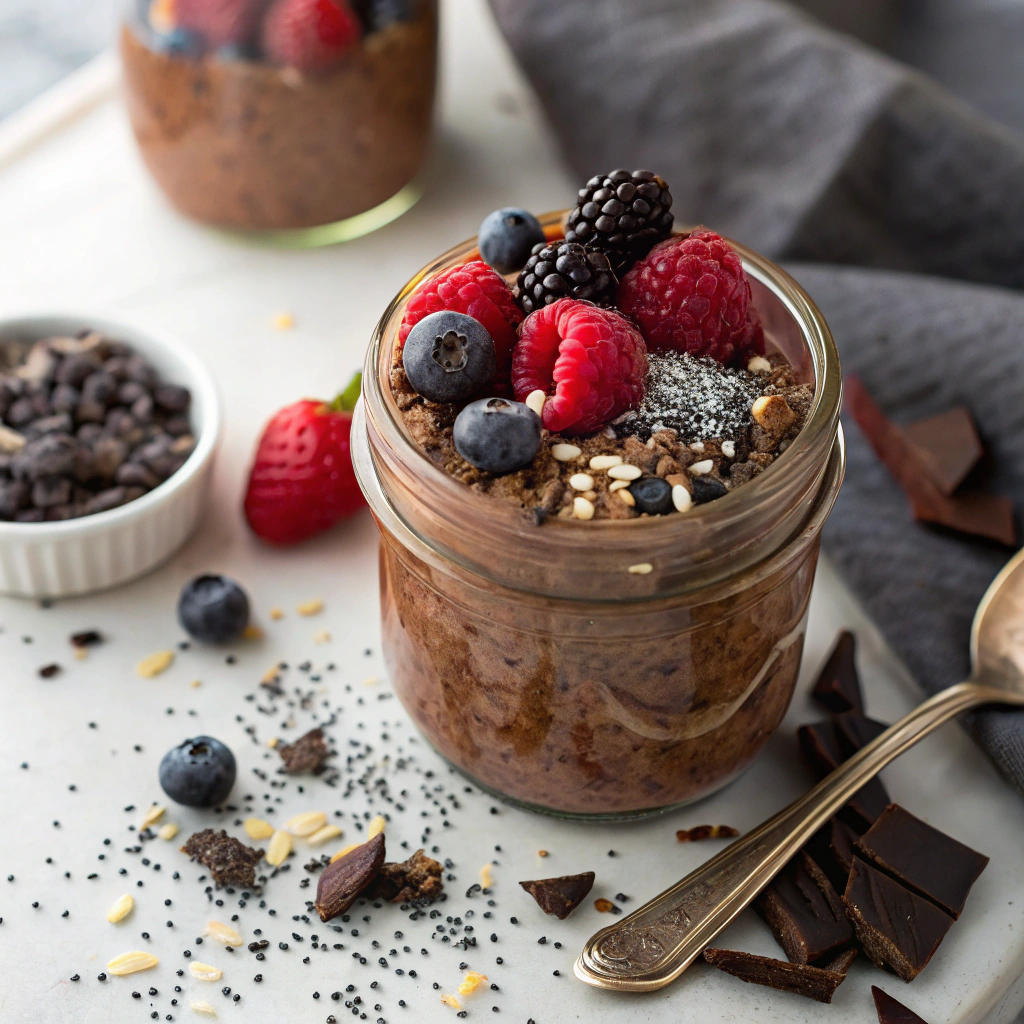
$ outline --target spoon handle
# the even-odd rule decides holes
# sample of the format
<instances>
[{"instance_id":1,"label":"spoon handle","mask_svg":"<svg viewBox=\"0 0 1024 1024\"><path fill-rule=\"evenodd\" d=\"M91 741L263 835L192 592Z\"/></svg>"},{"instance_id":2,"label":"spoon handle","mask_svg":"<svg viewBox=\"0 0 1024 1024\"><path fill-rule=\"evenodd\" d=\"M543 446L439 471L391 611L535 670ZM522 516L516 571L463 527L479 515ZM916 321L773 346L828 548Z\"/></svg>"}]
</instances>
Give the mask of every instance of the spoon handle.
<instances>
[{"instance_id":1,"label":"spoon handle","mask_svg":"<svg viewBox=\"0 0 1024 1024\"><path fill-rule=\"evenodd\" d=\"M953 716L982 703L1018 702L1004 691L970 682L952 686L926 701L845 762L804 795L623 920L596 933L585 946L574 967L577 978L597 987L623 991L648 991L660 988L677 978L708 944L750 903L812 835L880 769Z\"/></svg>"}]
</instances>

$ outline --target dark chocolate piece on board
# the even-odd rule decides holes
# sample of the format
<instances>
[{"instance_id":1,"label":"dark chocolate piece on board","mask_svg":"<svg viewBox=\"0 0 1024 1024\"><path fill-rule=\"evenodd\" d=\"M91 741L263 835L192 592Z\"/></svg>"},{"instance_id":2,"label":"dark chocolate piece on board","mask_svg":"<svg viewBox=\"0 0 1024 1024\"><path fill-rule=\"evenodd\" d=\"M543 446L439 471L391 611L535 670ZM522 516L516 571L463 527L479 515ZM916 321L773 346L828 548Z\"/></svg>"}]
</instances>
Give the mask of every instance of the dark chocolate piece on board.
<instances>
[{"instance_id":1,"label":"dark chocolate piece on board","mask_svg":"<svg viewBox=\"0 0 1024 1024\"><path fill-rule=\"evenodd\" d=\"M787 991L825 1003L830 1003L835 991L846 977L845 971L838 971L773 959L743 952L708 947L703 953L704 960L711 965L746 982L762 985L781 991Z\"/></svg>"},{"instance_id":2,"label":"dark chocolate piece on board","mask_svg":"<svg viewBox=\"0 0 1024 1024\"><path fill-rule=\"evenodd\" d=\"M839 817L833 817L813 836L807 848L815 861L825 873L838 894L845 889L854 858L854 845L860 833Z\"/></svg>"},{"instance_id":3,"label":"dark chocolate piece on board","mask_svg":"<svg viewBox=\"0 0 1024 1024\"><path fill-rule=\"evenodd\" d=\"M956 919L960 916L971 888L988 863L989 858L927 824L898 805L892 803L857 843L861 855L896 878L900 883L935 903Z\"/></svg>"},{"instance_id":4,"label":"dark chocolate piece on board","mask_svg":"<svg viewBox=\"0 0 1024 1024\"><path fill-rule=\"evenodd\" d=\"M855 637L849 630L842 630L839 635L830 655L822 669L812 690L812 696L830 711L837 713L853 710L863 711L863 698L858 674L855 662Z\"/></svg>"},{"instance_id":5,"label":"dark chocolate piece on board","mask_svg":"<svg viewBox=\"0 0 1024 1024\"><path fill-rule=\"evenodd\" d=\"M825 777L846 759L838 742L837 731L833 722L822 722L799 727L797 735L802 752L819 779ZM876 776L869 780L841 810L840 815L859 831L867 829L885 809L891 800L880 779Z\"/></svg>"},{"instance_id":6,"label":"dark chocolate piece on board","mask_svg":"<svg viewBox=\"0 0 1024 1024\"><path fill-rule=\"evenodd\" d=\"M841 900L824 872L805 851L800 851L758 896L755 906L766 921L791 962L801 964L813 963L853 940L853 929L845 915Z\"/></svg>"},{"instance_id":7,"label":"dark chocolate piece on board","mask_svg":"<svg viewBox=\"0 0 1024 1024\"><path fill-rule=\"evenodd\" d=\"M580 874L540 880L520 881L520 886L531 895L544 912L555 916L561 920L567 917L586 897L594 884L595 876L594 872L585 872Z\"/></svg>"},{"instance_id":8,"label":"dark chocolate piece on board","mask_svg":"<svg viewBox=\"0 0 1024 1024\"><path fill-rule=\"evenodd\" d=\"M905 437L925 467L931 480L943 495L949 496L958 488L983 455L983 447L971 414L965 406L957 406L941 414L914 422L904 428Z\"/></svg>"},{"instance_id":9,"label":"dark chocolate piece on board","mask_svg":"<svg viewBox=\"0 0 1024 1024\"><path fill-rule=\"evenodd\" d=\"M880 736L889 726L885 723L866 716L856 711L851 711L837 716L834 723L836 738L840 752L845 760Z\"/></svg>"},{"instance_id":10,"label":"dark chocolate piece on board","mask_svg":"<svg viewBox=\"0 0 1024 1024\"><path fill-rule=\"evenodd\" d=\"M904 982L910 982L923 970L953 923L953 917L862 860L856 858L843 898L843 903L864 951L877 966L891 968Z\"/></svg>"},{"instance_id":11,"label":"dark chocolate piece on board","mask_svg":"<svg viewBox=\"0 0 1024 1024\"><path fill-rule=\"evenodd\" d=\"M1016 531L1012 502L1007 498L980 492L971 492L949 496L942 494L933 481L925 464L899 427L887 419L859 379L852 375L845 378L844 401L878 457L898 483L912 506L914 517L920 521L933 523L959 532L982 537L1010 547L1016 547Z\"/></svg>"},{"instance_id":12,"label":"dark chocolate piece on board","mask_svg":"<svg viewBox=\"0 0 1024 1024\"><path fill-rule=\"evenodd\" d=\"M381 869L386 854L384 833L382 832L353 849L329 865L319 877L314 907L322 921L326 922L348 910L364 890L373 883Z\"/></svg>"},{"instance_id":13,"label":"dark chocolate piece on board","mask_svg":"<svg viewBox=\"0 0 1024 1024\"><path fill-rule=\"evenodd\" d=\"M871 990L880 1024L929 1024L917 1014L884 991L876 986L872 986Z\"/></svg>"}]
</instances>

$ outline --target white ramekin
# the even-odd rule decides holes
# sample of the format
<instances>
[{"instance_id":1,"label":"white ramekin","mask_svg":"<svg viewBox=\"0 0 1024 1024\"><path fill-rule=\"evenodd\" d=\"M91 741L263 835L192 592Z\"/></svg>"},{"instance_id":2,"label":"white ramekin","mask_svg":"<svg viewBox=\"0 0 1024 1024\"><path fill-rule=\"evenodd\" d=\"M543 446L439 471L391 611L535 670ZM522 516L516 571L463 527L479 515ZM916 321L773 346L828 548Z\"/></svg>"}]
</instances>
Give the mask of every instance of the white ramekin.
<instances>
[{"instance_id":1,"label":"white ramekin","mask_svg":"<svg viewBox=\"0 0 1024 1024\"><path fill-rule=\"evenodd\" d=\"M140 576L168 558L194 530L202 513L220 430L220 406L213 380L205 366L192 352L174 340L131 325L89 315L67 314L59 315L30 315L0 319L0 340L15 338L34 340L45 337L70 335L89 328L117 341L125 342L154 365L163 380L190 388L192 396L191 414L197 445L187 462L170 478L140 498L109 511L70 520L40 523L0 522L0 594L37 598L72 596L108 588Z\"/></svg>"}]
</instances>

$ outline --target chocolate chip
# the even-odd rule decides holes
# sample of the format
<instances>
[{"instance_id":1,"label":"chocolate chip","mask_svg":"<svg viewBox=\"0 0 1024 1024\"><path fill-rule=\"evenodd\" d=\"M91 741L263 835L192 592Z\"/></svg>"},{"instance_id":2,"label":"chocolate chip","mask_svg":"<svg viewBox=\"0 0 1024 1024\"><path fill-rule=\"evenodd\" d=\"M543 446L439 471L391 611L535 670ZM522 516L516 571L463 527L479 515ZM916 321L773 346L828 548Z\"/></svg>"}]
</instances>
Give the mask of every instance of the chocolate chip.
<instances>
[{"instance_id":1,"label":"chocolate chip","mask_svg":"<svg viewBox=\"0 0 1024 1024\"><path fill-rule=\"evenodd\" d=\"M55 378L58 383L70 385L74 387L81 387L89 376L96 371L99 365L97 361L87 355L71 355L62 360L56 369Z\"/></svg>"},{"instance_id":2,"label":"chocolate chip","mask_svg":"<svg viewBox=\"0 0 1024 1024\"><path fill-rule=\"evenodd\" d=\"M151 489L159 484L160 480L153 472L140 464L127 462L119 466L115 474L116 483L128 486L136 486Z\"/></svg>"},{"instance_id":3,"label":"chocolate chip","mask_svg":"<svg viewBox=\"0 0 1024 1024\"><path fill-rule=\"evenodd\" d=\"M46 477L37 481L32 485L31 499L36 508L43 509L66 504L71 500L72 486L70 480L65 477Z\"/></svg>"},{"instance_id":4,"label":"chocolate chip","mask_svg":"<svg viewBox=\"0 0 1024 1024\"><path fill-rule=\"evenodd\" d=\"M164 411L171 413L184 413L191 405L191 392L186 388L175 385L160 385L154 391L154 399L157 406Z\"/></svg>"},{"instance_id":5,"label":"chocolate chip","mask_svg":"<svg viewBox=\"0 0 1024 1024\"><path fill-rule=\"evenodd\" d=\"M30 486L25 480L18 480L6 479L0 476L0 519L13 519L17 512L27 506L30 500Z\"/></svg>"}]
</instances>

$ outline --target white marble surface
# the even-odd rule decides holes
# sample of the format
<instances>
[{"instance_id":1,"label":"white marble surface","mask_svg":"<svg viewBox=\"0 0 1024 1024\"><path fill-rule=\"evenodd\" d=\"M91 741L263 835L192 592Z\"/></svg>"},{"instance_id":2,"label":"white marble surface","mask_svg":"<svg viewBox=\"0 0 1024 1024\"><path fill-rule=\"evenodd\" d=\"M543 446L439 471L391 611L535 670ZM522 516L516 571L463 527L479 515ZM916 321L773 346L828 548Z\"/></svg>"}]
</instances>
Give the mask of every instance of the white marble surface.
<instances>
[{"instance_id":1,"label":"white marble surface","mask_svg":"<svg viewBox=\"0 0 1024 1024\"><path fill-rule=\"evenodd\" d=\"M430 983L452 992L463 959L501 987L465 999L470 1016L546 1024L621 1021L872 1021L869 986L879 982L934 1024L1007 1024L1024 1004L1024 945L1019 908L1024 900L1024 809L960 732L950 725L887 770L890 791L913 811L993 856L966 909L926 972L910 987L859 962L830 1009L751 986L696 965L677 985L649 997L613 996L588 989L571 978L571 964L584 938L607 920L588 905L563 923L544 918L515 883L522 878L595 869L595 896L624 892L643 900L684 874L719 845L679 847L675 828L718 821L746 830L799 793L808 781L795 756L794 726L814 715L803 691L840 625L858 629L871 713L892 720L919 697L840 583L823 567L812 604L805 674L788 718L753 771L706 804L662 819L626 826L582 826L503 809L496 815L418 743L384 681L364 688L361 680L378 671L374 528L366 515L295 552L274 552L251 541L238 509L252 439L271 410L304 394L325 394L348 378L386 301L410 273L446 246L470 234L488 209L509 202L545 210L566 204L573 193L534 108L477 0L447 4L442 127L425 200L409 215L375 235L335 250L294 253L247 247L179 220L143 176L117 103L103 103L0 169L0 311L84 307L177 333L210 363L224 396L227 425L210 511L200 534L168 566L127 588L43 610L30 603L0 599L0 685L4 698L0 786L5 840L0 850L0 1021L81 1022L192 1019L188 999L208 997L223 1019L259 1022L346 1020L350 1013L327 994L356 983L370 1021L442 1022L454 1018ZM413 754L407 770L389 769L389 785L411 795L387 829L393 854L429 821L442 855L456 862L446 915L474 907L479 946L465 954L428 939L434 920L409 925L395 908L376 909L362 937L338 936L346 950L310 954L308 934L334 934L290 921L311 891L298 889L303 850L291 871L266 887L277 923L254 906L215 911L225 921L235 912L247 941L259 926L272 941L258 986L253 956L193 944L210 915L195 868L160 840L159 874L123 852L140 809L159 797L155 769L163 751L189 733L209 731L231 744L240 760L239 792L274 792L252 778L251 768L275 764L242 730L253 719L259 741L281 732L286 713L259 717L244 699L271 662L306 659L339 666L322 674L326 698L346 708L334 733L343 749L349 738L366 738L377 750ZM139 658L180 639L172 611L180 583L205 568L227 571L245 581L267 636L237 649L237 664L225 665L222 652L190 650L157 680L141 680L132 669ZM349 799L315 781L281 791L278 820L305 809L338 810L348 838L357 816L377 810L358 789ZM100 984L95 977L109 957L128 948L151 948L163 961L155 971ZM184 947L226 970L214 987L184 978L178 1008L169 1005ZM720 943L777 954L767 929L748 912ZM437 806L416 801L428 769L462 804L445 830ZM488 858L494 857L494 946L480 900L462 896ZM93 625L108 633L111 641L80 663L68 657L67 633ZM128 888L139 898L135 913L118 927L104 922L105 908ZM379 968L375 958L393 948L396 927L413 950ZM318 619L299 618L293 608L312 596L328 602ZM272 315L291 310L298 326L288 334L272 330ZM66 667L56 680L40 680L35 670L54 659ZM204 816L173 812L183 830L206 823ZM243 994L238 1007L219 993L221 984ZM280 623L267 620L275 604L289 613ZM394 967L415 968L420 977L394 976ZM321 628L333 637L320 647L312 638ZM369 957L365 967L351 961L352 948ZM311 717L297 710L295 734Z\"/></svg>"}]
</instances>

